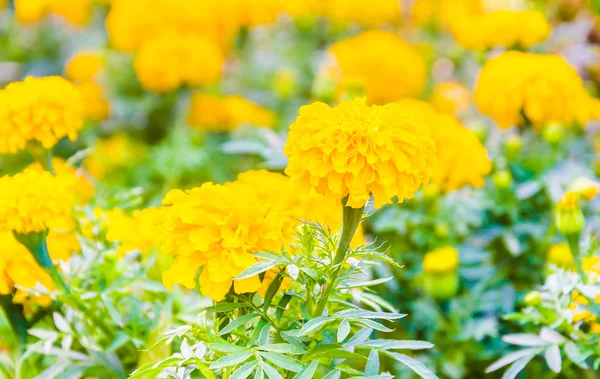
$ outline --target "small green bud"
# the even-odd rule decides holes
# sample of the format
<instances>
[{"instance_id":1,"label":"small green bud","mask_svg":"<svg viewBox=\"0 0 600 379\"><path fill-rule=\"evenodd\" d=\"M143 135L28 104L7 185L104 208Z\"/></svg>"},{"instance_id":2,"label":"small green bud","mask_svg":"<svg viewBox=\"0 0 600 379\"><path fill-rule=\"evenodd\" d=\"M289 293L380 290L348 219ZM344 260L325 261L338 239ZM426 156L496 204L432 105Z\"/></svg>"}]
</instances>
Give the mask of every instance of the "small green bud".
<instances>
[{"instance_id":1,"label":"small green bud","mask_svg":"<svg viewBox=\"0 0 600 379\"><path fill-rule=\"evenodd\" d=\"M296 93L298 85L298 81L297 74L294 70L290 69L279 69L275 74L273 78L271 83L273 91L282 99L287 99L291 97Z\"/></svg>"},{"instance_id":2,"label":"small green bud","mask_svg":"<svg viewBox=\"0 0 600 379\"><path fill-rule=\"evenodd\" d=\"M547 125L543 128L542 135L545 141L552 145L557 145L564 139L565 129L563 125L558 123L551 123Z\"/></svg>"},{"instance_id":3,"label":"small green bud","mask_svg":"<svg viewBox=\"0 0 600 379\"><path fill-rule=\"evenodd\" d=\"M458 291L458 275L456 270L452 271L439 273L433 273L425 272L423 279L423 291L428 295L437 300L446 300L455 296Z\"/></svg>"},{"instance_id":4,"label":"small green bud","mask_svg":"<svg viewBox=\"0 0 600 379\"><path fill-rule=\"evenodd\" d=\"M518 134L511 134L504 142L504 149L505 147L506 156L509 161L514 161L518 156L522 148L522 137Z\"/></svg>"},{"instance_id":5,"label":"small green bud","mask_svg":"<svg viewBox=\"0 0 600 379\"><path fill-rule=\"evenodd\" d=\"M566 237L579 234L583 229L585 225L585 219L579 201L579 195L575 192L569 190L561 199L558 203L555 212L555 223L557 228L562 235Z\"/></svg>"},{"instance_id":6,"label":"small green bud","mask_svg":"<svg viewBox=\"0 0 600 379\"><path fill-rule=\"evenodd\" d=\"M440 238L447 238L449 234L449 228L447 224L442 222L439 222L435 224L435 235Z\"/></svg>"},{"instance_id":7,"label":"small green bud","mask_svg":"<svg viewBox=\"0 0 600 379\"><path fill-rule=\"evenodd\" d=\"M541 304L542 300L540 293L537 291L532 291L528 293L527 293L524 299L525 304L529 306L536 306L540 304Z\"/></svg>"},{"instance_id":8,"label":"small green bud","mask_svg":"<svg viewBox=\"0 0 600 379\"><path fill-rule=\"evenodd\" d=\"M313 83L312 92L315 98L321 101L328 103L333 101L335 97L337 88L337 82L334 78L329 75L323 74L318 74L315 78Z\"/></svg>"},{"instance_id":9,"label":"small green bud","mask_svg":"<svg viewBox=\"0 0 600 379\"><path fill-rule=\"evenodd\" d=\"M513 178L511 173L507 170L502 170L495 173L492 178L494 185L499 189L506 189L510 187L513 181Z\"/></svg>"}]
</instances>

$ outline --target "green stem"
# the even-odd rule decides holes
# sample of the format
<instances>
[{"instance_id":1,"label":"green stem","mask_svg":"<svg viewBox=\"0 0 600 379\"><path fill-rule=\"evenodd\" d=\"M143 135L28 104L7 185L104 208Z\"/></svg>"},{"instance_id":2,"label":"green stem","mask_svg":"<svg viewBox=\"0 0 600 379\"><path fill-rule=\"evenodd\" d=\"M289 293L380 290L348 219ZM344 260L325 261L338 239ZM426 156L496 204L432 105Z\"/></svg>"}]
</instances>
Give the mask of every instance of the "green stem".
<instances>
[{"instance_id":1,"label":"green stem","mask_svg":"<svg viewBox=\"0 0 600 379\"><path fill-rule=\"evenodd\" d=\"M571 251L575 264L576 269L583 283L586 284L587 282L587 278L584 270L583 269L583 258L580 249L579 245L580 233L572 234L565 236Z\"/></svg>"},{"instance_id":2,"label":"green stem","mask_svg":"<svg viewBox=\"0 0 600 379\"><path fill-rule=\"evenodd\" d=\"M353 208L346 205L347 201L347 197L342 200L343 214L342 232L335 256L331 266L331 273L326 283L321 297L318 302L314 313L315 317L321 316L326 306L328 300L336 286L339 273L341 269L353 237L360 223L364 209L364 205L359 208Z\"/></svg>"},{"instance_id":3,"label":"green stem","mask_svg":"<svg viewBox=\"0 0 600 379\"><path fill-rule=\"evenodd\" d=\"M0 303L6 315L11 327L20 346L23 347L26 345L27 339L27 334L28 324L26 319L23 313L23 305L13 303L11 295L0 295Z\"/></svg>"}]
</instances>

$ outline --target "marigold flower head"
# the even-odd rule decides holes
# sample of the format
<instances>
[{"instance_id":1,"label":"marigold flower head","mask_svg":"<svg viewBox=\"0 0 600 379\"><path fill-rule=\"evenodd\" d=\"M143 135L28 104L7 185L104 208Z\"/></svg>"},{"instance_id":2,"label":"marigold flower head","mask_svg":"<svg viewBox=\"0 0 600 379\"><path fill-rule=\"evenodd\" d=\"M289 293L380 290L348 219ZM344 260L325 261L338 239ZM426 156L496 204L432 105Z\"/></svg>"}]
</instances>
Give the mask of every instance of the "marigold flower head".
<instances>
[{"instance_id":1,"label":"marigold flower head","mask_svg":"<svg viewBox=\"0 0 600 379\"><path fill-rule=\"evenodd\" d=\"M594 117L593 110L593 101L583 86L583 82L573 67L569 65L565 59L556 55L543 55L509 51L489 60L485 63L479 75L474 95L475 101L481 112L493 118L503 129L527 122L537 129L551 122L563 123L568 126L577 123L583 124Z\"/></svg>"},{"instance_id":2,"label":"marigold flower head","mask_svg":"<svg viewBox=\"0 0 600 379\"><path fill-rule=\"evenodd\" d=\"M361 86L369 102L376 103L385 103L398 100L404 97L417 96L422 92L426 81L426 66L424 60L412 46L393 33L382 31L366 31L357 36L343 40L332 45L329 51L335 59L322 69L331 71L338 77L340 92L344 92L346 86Z\"/></svg>"},{"instance_id":3,"label":"marigold flower head","mask_svg":"<svg viewBox=\"0 0 600 379\"><path fill-rule=\"evenodd\" d=\"M377 207L390 202L392 197L397 196L399 202L412 197L420 185L429 181L435 162L435 143L427 126L395 104L368 106L364 97L343 102L333 108L323 103L316 103L300 108L299 116L291 126L285 149L289 162L286 173L308 192L313 189L320 194L340 201L348 196L347 206L361 208L373 193Z\"/></svg>"},{"instance_id":4,"label":"marigold flower head","mask_svg":"<svg viewBox=\"0 0 600 379\"><path fill-rule=\"evenodd\" d=\"M120 242L120 246L116 249L118 254L123 255L132 251L139 250L143 253L148 251L160 245L160 240L161 210L155 206L141 210L134 211L131 216L125 214L122 210L117 208L106 212L108 223L108 231L106 236L107 240Z\"/></svg>"},{"instance_id":5,"label":"marigold flower head","mask_svg":"<svg viewBox=\"0 0 600 379\"><path fill-rule=\"evenodd\" d=\"M554 244L548 249L547 256L547 262L563 268L567 268L569 269L574 268L574 263L572 254L569 246L567 242L560 243Z\"/></svg>"},{"instance_id":6,"label":"marigold flower head","mask_svg":"<svg viewBox=\"0 0 600 379\"><path fill-rule=\"evenodd\" d=\"M448 246L447 247L439 248L430 252L426 253L423 262L423 268L425 272L432 273L443 273L457 270L459 259L458 249Z\"/></svg>"},{"instance_id":7,"label":"marigold flower head","mask_svg":"<svg viewBox=\"0 0 600 379\"><path fill-rule=\"evenodd\" d=\"M44 17L49 14L56 15L63 18L71 25L79 27L87 25L90 19L92 12L92 0L15 0L14 4L15 8L16 18L20 23L32 23L40 21Z\"/></svg>"},{"instance_id":8,"label":"marigold flower head","mask_svg":"<svg viewBox=\"0 0 600 379\"><path fill-rule=\"evenodd\" d=\"M98 76L104 66L104 62L99 52L91 51L82 51L70 58L65 67L65 77L72 81L78 82L81 81L87 81L92 80Z\"/></svg>"},{"instance_id":9,"label":"marigold flower head","mask_svg":"<svg viewBox=\"0 0 600 379\"><path fill-rule=\"evenodd\" d=\"M474 132L463 126L455 117L438 111L431 105L422 101L411 99L404 99L398 102L399 107L406 112L411 112L430 128L436 144L436 152L437 160L431 178L431 182L440 185L444 191L449 192L470 185L477 187L483 186L485 177L489 174L492 168L491 161L488 157L486 148L481 143Z\"/></svg>"},{"instance_id":10,"label":"marigold flower head","mask_svg":"<svg viewBox=\"0 0 600 379\"><path fill-rule=\"evenodd\" d=\"M224 131L231 131L243 124L251 124L262 127L274 127L275 115L272 111L257 104L238 96L222 96L210 94L196 93L191 98L190 108L188 114L188 122L192 127L203 130L219 132Z\"/></svg>"},{"instance_id":11,"label":"marigold flower head","mask_svg":"<svg viewBox=\"0 0 600 379\"><path fill-rule=\"evenodd\" d=\"M255 292L262 286L258 276L234 281L232 279L257 261L252 253L260 251L278 252L287 244L295 220L286 212L281 210L271 202L259 201L254 189L235 182L221 185L206 183L199 187L184 192L179 190L170 191L163 201L165 237L165 247L177 255L171 269L163 274L163 281L169 288L175 283L179 283L189 288L195 287L195 280L198 269L202 266L202 272L199 279L201 292L217 301L223 299L233 283L236 293Z\"/></svg>"},{"instance_id":12,"label":"marigold flower head","mask_svg":"<svg viewBox=\"0 0 600 379\"><path fill-rule=\"evenodd\" d=\"M26 247L17 241L12 232L8 231L1 231L0 234L0 263L0 294L5 295L12 294L16 290L13 298L13 302L18 303L25 303L30 297L27 290L35 288L39 284L50 290L54 290L54 285L52 280L45 270L38 265L35 260ZM36 296L30 299L30 300L42 306L47 306L52 303L52 299L47 296Z\"/></svg>"},{"instance_id":13,"label":"marigold flower head","mask_svg":"<svg viewBox=\"0 0 600 379\"><path fill-rule=\"evenodd\" d=\"M76 88L80 93L84 106L84 115L88 118L95 121L101 121L107 118L110 112L110 104L106 97L105 90L100 84L94 81L87 81L76 84Z\"/></svg>"},{"instance_id":14,"label":"marigold flower head","mask_svg":"<svg viewBox=\"0 0 600 379\"><path fill-rule=\"evenodd\" d=\"M220 79L225 59L218 47L208 39L192 34L168 33L151 40L144 44L135 58L134 69L142 85L147 89L158 93L173 91L183 85L187 85L191 87L197 87L214 84Z\"/></svg>"},{"instance_id":15,"label":"marigold flower head","mask_svg":"<svg viewBox=\"0 0 600 379\"><path fill-rule=\"evenodd\" d=\"M95 178L99 179L114 172L121 170L129 165L133 165L142 160L146 153L146 146L133 140L123 133L117 133L106 139L98 139L95 144L93 153L88 156L84 161L84 166L89 173Z\"/></svg>"},{"instance_id":16,"label":"marigold flower head","mask_svg":"<svg viewBox=\"0 0 600 379\"><path fill-rule=\"evenodd\" d=\"M14 82L8 85L4 90L0 90L0 153L15 153L23 149L29 141L38 141L46 148L52 148L62 137L67 137L72 141L76 139L79 131L83 125L83 106L81 97L75 86L63 78L54 76L50 77L36 78L30 77L21 82Z\"/></svg>"},{"instance_id":17,"label":"marigold flower head","mask_svg":"<svg viewBox=\"0 0 600 379\"><path fill-rule=\"evenodd\" d=\"M5 176L0 179L0 230L9 231L21 234L25 234L37 232L44 232L50 229L70 230L72 226L72 210L77 198L69 185L71 179L63 175L53 176L50 172L33 169L27 169L13 176Z\"/></svg>"},{"instance_id":18,"label":"marigold flower head","mask_svg":"<svg viewBox=\"0 0 600 379\"><path fill-rule=\"evenodd\" d=\"M85 175L83 171L69 164L64 159L56 157L52 157L52 166L55 173L59 176L61 180L75 196L77 204L84 204L95 194L95 188ZM30 164L29 168L40 171L45 171L45 168L38 162Z\"/></svg>"},{"instance_id":19,"label":"marigold flower head","mask_svg":"<svg viewBox=\"0 0 600 379\"><path fill-rule=\"evenodd\" d=\"M430 100L431 104L442 112L457 115L465 111L471 103L471 93L468 88L461 84L456 82L446 82L437 84L434 88Z\"/></svg>"},{"instance_id":20,"label":"marigold flower head","mask_svg":"<svg viewBox=\"0 0 600 379\"><path fill-rule=\"evenodd\" d=\"M81 250L81 246L75 235L71 232L51 230L46 237L46 241L50 257L54 261L67 261L71 258L73 254L79 253Z\"/></svg>"},{"instance_id":21,"label":"marigold flower head","mask_svg":"<svg viewBox=\"0 0 600 379\"><path fill-rule=\"evenodd\" d=\"M387 24L396 24L400 22L402 18L402 12L401 1L393 0L332 0L321 3L321 8L319 12L325 17L337 22L350 24L355 23L369 27L375 27Z\"/></svg>"}]
</instances>

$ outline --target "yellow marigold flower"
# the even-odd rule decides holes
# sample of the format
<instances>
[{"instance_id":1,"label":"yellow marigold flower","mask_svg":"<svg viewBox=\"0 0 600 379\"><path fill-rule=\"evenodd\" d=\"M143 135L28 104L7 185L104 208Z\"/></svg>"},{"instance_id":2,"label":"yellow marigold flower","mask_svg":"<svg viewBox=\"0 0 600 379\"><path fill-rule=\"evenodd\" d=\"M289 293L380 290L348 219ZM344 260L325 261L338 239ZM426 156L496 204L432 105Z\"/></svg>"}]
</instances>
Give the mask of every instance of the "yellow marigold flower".
<instances>
[{"instance_id":1,"label":"yellow marigold flower","mask_svg":"<svg viewBox=\"0 0 600 379\"><path fill-rule=\"evenodd\" d=\"M554 244L550 247L547 253L547 262L556 265L556 266L569 269L574 268L574 263L572 254L567 242Z\"/></svg>"},{"instance_id":2,"label":"yellow marigold flower","mask_svg":"<svg viewBox=\"0 0 600 379\"><path fill-rule=\"evenodd\" d=\"M341 93L349 87L361 87L370 103L385 103L398 100L404 97L417 96L422 92L426 81L426 66L424 60L412 46L393 33L382 31L366 31L357 36L343 40L332 45L329 50L334 59L324 70L331 70L338 78Z\"/></svg>"},{"instance_id":3,"label":"yellow marigold flower","mask_svg":"<svg viewBox=\"0 0 600 379\"><path fill-rule=\"evenodd\" d=\"M84 105L84 113L86 117L96 121L101 121L107 118L110 112L110 104L106 97L105 90L101 85L94 81L86 81L75 85L80 94Z\"/></svg>"},{"instance_id":4,"label":"yellow marigold flower","mask_svg":"<svg viewBox=\"0 0 600 379\"><path fill-rule=\"evenodd\" d=\"M134 211L131 216L126 215L121 209L115 209L105 212L108 219L108 231L106 236L107 240L120 242L120 246L116 249L118 254L123 255L132 251L139 250L143 253L148 251L160 245L160 238L157 234L160 229L160 222L161 212L159 208L151 207L142 210Z\"/></svg>"},{"instance_id":5,"label":"yellow marigold flower","mask_svg":"<svg viewBox=\"0 0 600 379\"><path fill-rule=\"evenodd\" d=\"M262 127L273 127L275 120L275 114L271 111L257 104L247 100L239 96L222 96L210 94L196 93L191 98L190 107L187 118L190 125L195 128L203 130L219 132L224 131L230 131L238 127L243 124L251 124Z\"/></svg>"},{"instance_id":6,"label":"yellow marigold flower","mask_svg":"<svg viewBox=\"0 0 600 379\"><path fill-rule=\"evenodd\" d=\"M464 85L457 82L438 83L433 89L430 99L431 104L441 112L458 115L467 110L471 102L471 92Z\"/></svg>"},{"instance_id":7,"label":"yellow marigold flower","mask_svg":"<svg viewBox=\"0 0 600 379\"><path fill-rule=\"evenodd\" d=\"M84 26L88 24L92 13L92 0L15 0L15 7L16 17L19 22L26 23L31 23L39 21L48 14L53 14L62 17L73 26Z\"/></svg>"},{"instance_id":8,"label":"yellow marigold flower","mask_svg":"<svg viewBox=\"0 0 600 379\"><path fill-rule=\"evenodd\" d=\"M576 290L572 292L571 301L571 305L569 306L569 310L572 311L573 321L574 322L584 321L590 323L594 322L597 317L587 309L583 307L589 305L589 301L582 295ZM600 295L593 299L595 304L600 304Z\"/></svg>"},{"instance_id":9,"label":"yellow marigold flower","mask_svg":"<svg viewBox=\"0 0 600 379\"><path fill-rule=\"evenodd\" d=\"M390 202L392 197L397 196L399 202L412 197L420 185L429 181L435 162L435 144L428 126L416 120L412 114L404 112L397 104L367 106L364 97L343 102L333 108L323 103L316 103L300 108L299 115L291 127L284 151L290 162L285 172L307 192L314 188L317 193L339 201L348 196L347 206L361 208L373 193L377 207Z\"/></svg>"},{"instance_id":10,"label":"yellow marigold flower","mask_svg":"<svg viewBox=\"0 0 600 379\"><path fill-rule=\"evenodd\" d=\"M129 165L133 165L142 160L146 153L146 146L129 138L125 133L117 133L106 139L98 139L95 144L93 153L88 156L84 161L84 166L89 173L95 178L99 179L114 172L121 170Z\"/></svg>"},{"instance_id":11,"label":"yellow marigold flower","mask_svg":"<svg viewBox=\"0 0 600 379\"><path fill-rule=\"evenodd\" d=\"M566 236L573 235L581 232L585 225L585 219L580 205L579 196L576 192L568 191L559 201L555 210L555 224L560 233Z\"/></svg>"},{"instance_id":12,"label":"yellow marigold flower","mask_svg":"<svg viewBox=\"0 0 600 379\"><path fill-rule=\"evenodd\" d=\"M14 82L8 85L4 90L0 90L0 153L15 153L23 149L29 141L38 141L46 148L52 148L62 137L68 137L72 142L76 139L79 131L83 125L83 106L81 96L74 86L62 77L50 77L36 78L30 77L21 82Z\"/></svg>"},{"instance_id":13,"label":"yellow marigold flower","mask_svg":"<svg viewBox=\"0 0 600 379\"><path fill-rule=\"evenodd\" d=\"M46 241L50 257L55 261L68 261L72 255L81 252L81 246L74 233L52 230L51 230L46 237Z\"/></svg>"},{"instance_id":14,"label":"yellow marigold flower","mask_svg":"<svg viewBox=\"0 0 600 379\"><path fill-rule=\"evenodd\" d=\"M53 169L56 174L60 176L65 185L68 186L69 190L74 193L77 200L77 204L84 204L94 195L95 191L93 184L88 179L83 172L83 171L69 164L63 159L56 157L52 157L52 163ZM30 164L29 168L40 171L45 171L45 168L38 162Z\"/></svg>"},{"instance_id":15,"label":"yellow marigold flower","mask_svg":"<svg viewBox=\"0 0 600 379\"><path fill-rule=\"evenodd\" d=\"M438 111L431 105L422 101L411 99L404 99L398 102L399 107L406 113L412 113L426 125L430 127L436 146L437 161L431 177L431 182L440 185L444 191L449 192L470 185L477 187L483 186L485 177L489 174L492 168L492 161L488 158L487 151L474 132L463 126L455 117Z\"/></svg>"},{"instance_id":16,"label":"yellow marigold flower","mask_svg":"<svg viewBox=\"0 0 600 379\"><path fill-rule=\"evenodd\" d=\"M54 176L49 172L35 169L25 169L24 171L13 176L5 176L0 179L0 230L11 231L22 234L37 232L43 232L49 229L70 230L72 226L72 211L76 198L69 185L70 179L64 175Z\"/></svg>"},{"instance_id":17,"label":"yellow marigold flower","mask_svg":"<svg viewBox=\"0 0 600 379\"><path fill-rule=\"evenodd\" d=\"M27 289L34 289L38 283L50 291L54 290L54 285L52 280L45 270L38 265L35 260L26 247L19 243L10 231L0 231L0 250L2 253L0 256L0 294L6 295L12 294L16 287L22 287L17 288L13 298L13 302L18 303L23 303L27 301L29 297ZM50 305L52 301L50 297L46 296L36 296L30 299L44 307Z\"/></svg>"},{"instance_id":18,"label":"yellow marigold flower","mask_svg":"<svg viewBox=\"0 0 600 379\"><path fill-rule=\"evenodd\" d=\"M222 300L233 283L236 293L255 292L262 286L258 276L234 282L233 278L257 261L252 253L260 251L278 252L287 243L295 221L287 212L283 211L270 201L259 201L254 189L236 182L223 185L206 183L199 187L184 192L179 190L170 191L163 201L165 229L164 246L177 255L171 269L163 274L163 281L169 288L175 283L179 283L189 288L195 287L198 268L203 267L199 280L202 293L217 301Z\"/></svg>"},{"instance_id":19,"label":"yellow marigold flower","mask_svg":"<svg viewBox=\"0 0 600 379\"><path fill-rule=\"evenodd\" d=\"M77 82L80 81L87 81L95 79L100 73L104 65L104 61L98 52L92 51L82 51L70 58L65 67L65 75L69 80Z\"/></svg>"},{"instance_id":20,"label":"yellow marigold flower","mask_svg":"<svg viewBox=\"0 0 600 379\"><path fill-rule=\"evenodd\" d=\"M474 95L475 101L481 112L493 118L501 128L506 128L529 122L534 128L539 129L547 123L556 122L571 125L575 123L583 124L593 117L592 107L594 103L583 86L583 82L573 67L569 65L565 59L556 55L543 55L509 51L487 61L480 72Z\"/></svg>"},{"instance_id":21,"label":"yellow marigold flower","mask_svg":"<svg viewBox=\"0 0 600 379\"><path fill-rule=\"evenodd\" d=\"M175 90L184 84L192 87L197 87L214 84L220 79L225 59L217 46L209 40L193 34L168 33L144 44L134 61L134 69L141 83L146 89L156 92L167 92Z\"/></svg>"},{"instance_id":22,"label":"yellow marigold flower","mask_svg":"<svg viewBox=\"0 0 600 379\"><path fill-rule=\"evenodd\" d=\"M355 23L369 27L375 27L387 24L395 24L399 23L402 17L402 1L392 0L331 0L322 3L320 13L325 17L337 22L344 23Z\"/></svg>"},{"instance_id":23,"label":"yellow marigold flower","mask_svg":"<svg viewBox=\"0 0 600 379\"><path fill-rule=\"evenodd\" d=\"M456 248L449 246L447 247L439 248L430 252L426 253L423 262L423 268L425 272L432 273L443 273L456 270L458 266L459 258L458 252Z\"/></svg>"},{"instance_id":24,"label":"yellow marigold flower","mask_svg":"<svg viewBox=\"0 0 600 379\"><path fill-rule=\"evenodd\" d=\"M589 256L583 258L582 265L583 270L589 273L593 273L597 276L592 278L592 282L596 281L600 275L600 257L596 256Z\"/></svg>"}]
</instances>

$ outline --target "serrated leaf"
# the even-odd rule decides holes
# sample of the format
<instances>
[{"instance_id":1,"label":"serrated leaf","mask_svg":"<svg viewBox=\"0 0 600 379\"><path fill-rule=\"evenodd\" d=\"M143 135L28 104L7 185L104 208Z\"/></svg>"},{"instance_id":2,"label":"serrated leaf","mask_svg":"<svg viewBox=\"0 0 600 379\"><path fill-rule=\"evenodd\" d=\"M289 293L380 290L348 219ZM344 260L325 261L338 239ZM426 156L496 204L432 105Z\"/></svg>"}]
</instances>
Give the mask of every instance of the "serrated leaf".
<instances>
[{"instance_id":1,"label":"serrated leaf","mask_svg":"<svg viewBox=\"0 0 600 379\"><path fill-rule=\"evenodd\" d=\"M277 293L280 287L283 280L283 275L280 271L275 278L270 284L267 289L265 293L263 306L264 312L268 312L267 311L274 297Z\"/></svg>"},{"instance_id":2,"label":"serrated leaf","mask_svg":"<svg viewBox=\"0 0 600 379\"><path fill-rule=\"evenodd\" d=\"M274 267L280 264L276 261L268 260L262 260L247 268L243 272L236 276L233 280L239 280L248 278L253 277Z\"/></svg>"},{"instance_id":3,"label":"serrated leaf","mask_svg":"<svg viewBox=\"0 0 600 379\"><path fill-rule=\"evenodd\" d=\"M393 279L393 277L388 277L386 278L382 278L373 280L354 282L349 282L345 284L347 288L351 288L362 287L360 288L372 286L380 284L385 283Z\"/></svg>"},{"instance_id":4,"label":"serrated leaf","mask_svg":"<svg viewBox=\"0 0 600 379\"><path fill-rule=\"evenodd\" d=\"M560 373L562 366L562 362L560 350L558 345L553 345L546 349L544 353L544 358L548 367L555 373Z\"/></svg>"},{"instance_id":5,"label":"serrated leaf","mask_svg":"<svg viewBox=\"0 0 600 379\"><path fill-rule=\"evenodd\" d=\"M244 362L252 356L253 356L253 352L241 352L227 355L213 362L209 367L212 370L216 370L227 367L233 366Z\"/></svg>"},{"instance_id":6,"label":"serrated leaf","mask_svg":"<svg viewBox=\"0 0 600 379\"><path fill-rule=\"evenodd\" d=\"M258 348L261 351L263 351L279 353L295 355L304 354L308 352L306 350L295 345L288 343L278 343L276 344L269 344L263 345Z\"/></svg>"},{"instance_id":7,"label":"serrated leaf","mask_svg":"<svg viewBox=\"0 0 600 379\"><path fill-rule=\"evenodd\" d=\"M369 319L353 319L351 320L355 321L372 329L383 332L391 332L395 330L393 329L389 328L382 324L376 321Z\"/></svg>"},{"instance_id":8,"label":"serrated leaf","mask_svg":"<svg viewBox=\"0 0 600 379\"><path fill-rule=\"evenodd\" d=\"M310 363L310 364L306 366L300 371L295 375L293 379L312 379L319 365L319 361L317 360Z\"/></svg>"},{"instance_id":9,"label":"serrated leaf","mask_svg":"<svg viewBox=\"0 0 600 379\"><path fill-rule=\"evenodd\" d=\"M525 367L533 357L534 356L526 356L514 362L504 374L501 379L514 379Z\"/></svg>"},{"instance_id":10,"label":"serrated leaf","mask_svg":"<svg viewBox=\"0 0 600 379\"><path fill-rule=\"evenodd\" d=\"M337 331L337 342L340 343L345 340L348 335L350 332L350 324L347 319L344 319L340 324Z\"/></svg>"},{"instance_id":11,"label":"serrated leaf","mask_svg":"<svg viewBox=\"0 0 600 379\"><path fill-rule=\"evenodd\" d=\"M262 365L261 363L262 368L269 379L283 379L283 378L277 371L277 370L268 364L263 362Z\"/></svg>"},{"instance_id":12,"label":"serrated leaf","mask_svg":"<svg viewBox=\"0 0 600 379\"><path fill-rule=\"evenodd\" d=\"M243 365L230 376L230 379L244 379L251 375L251 374L255 369L258 363L255 361L251 362L249 362Z\"/></svg>"},{"instance_id":13,"label":"serrated leaf","mask_svg":"<svg viewBox=\"0 0 600 379\"><path fill-rule=\"evenodd\" d=\"M341 371L337 370L333 370L335 371L330 372L322 378L325 379L339 379L341 375Z\"/></svg>"},{"instance_id":14,"label":"serrated leaf","mask_svg":"<svg viewBox=\"0 0 600 379\"><path fill-rule=\"evenodd\" d=\"M237 328L255 318L256 318L261 316L257 313L253 313L251 314L245 315L238 318L232 321L222 329L219 331L218 335L221 336L225 334L229 333Z\"/></svg>"},{"instance_id":15,"label":"serrated leaf","mask_svg":"<svg viewBox=\"0 0 600 379\"><path fill-rule=\"evenodd\" d=\"M382 319L391 320L400 319L407 316L406 314L395 313L387 312L378 312L356 309L347 310L341 311L332 316L332 318L353 318L376 319Z\"/></svg>"},{"instance_id":16,"label":"serrated leaf","mask_svg":"<svg viewBox=\"0 0 600 379\"><path fill-rule=\"evenodd\" d=\"M403 354L385 351L382 352L382 353L409 367L411 370L421 377L425 379L439 379L436 375L420 362L410 357Z\"/></svg>"},{"instance_id":17,"label":"serrated leaf","mask_svg":"<svg viewBox=\"0 0 600 379\"><path fill-rule=\"evenodd\" d=\"M380 367L379 354L377 350L373 349L369 354L367 362L365 367L364 376L366 377L378 375Z\"/></svg>"},{"instance_id":18,"label":"serrated leaf","mask_svg":"<svg viewBox=\"0 0 600 379\"><path fill-rule=\"evenodd\" d=\"M339 349L334 349L327 352L323 354L324 357L342 359L364 360L368 359L365 356L346 350L342 348L337 348Z\"/></svg>"},{"instance_id":19,"label":"serrated leaf","mask_svg":"<svg viewBox=\"0 0 600 379\"><path fill-rule=\"evenodd\" d=\"M377 340L372 340L364 343L357 347L370 348L375 348L387 350L404 349L417 350L433 348L431 347L435 346L431 343L426 341L410 340L386 340L381 339Z\"/></svg>"},{"instance_id":20,"label":"serrated leaf","mask_svg":"<svg viewBox=\"0 0 600 379\"><path fill-rule=\"evenodd\" d=\"M540 349L536 348L531 348L529 349L525 349L513 352L505 355L486 368L486 373L490 373L495 371L520 359L529 356L533 357L532 358L540 352Z\"/></svg>"},{"instance_id":21,"label":"serrated leaf","mask_svg":"<svg viewBox=\"0 0 600 379\"><path fill-rule=\"evenodd\" d=\"M315 332L329 323L334 321L334 319L326 316L320 316L310 320L302 326L298 333L299 337L307 335Z\"/></svg>"},{"instance_id":22,"label":"serrated leaf","mask_svg":"<svg viewBox=\"0 0 600 379\"><path fill-rule=\"evenodd\" d=\"M261 352L260 355L267 360L281 368L285 369L289 371L298 372L302 370L303 366L301 362L297 360L287 356L281 354L275 353L265 352Z\"/></svg>"}]
</instances>

